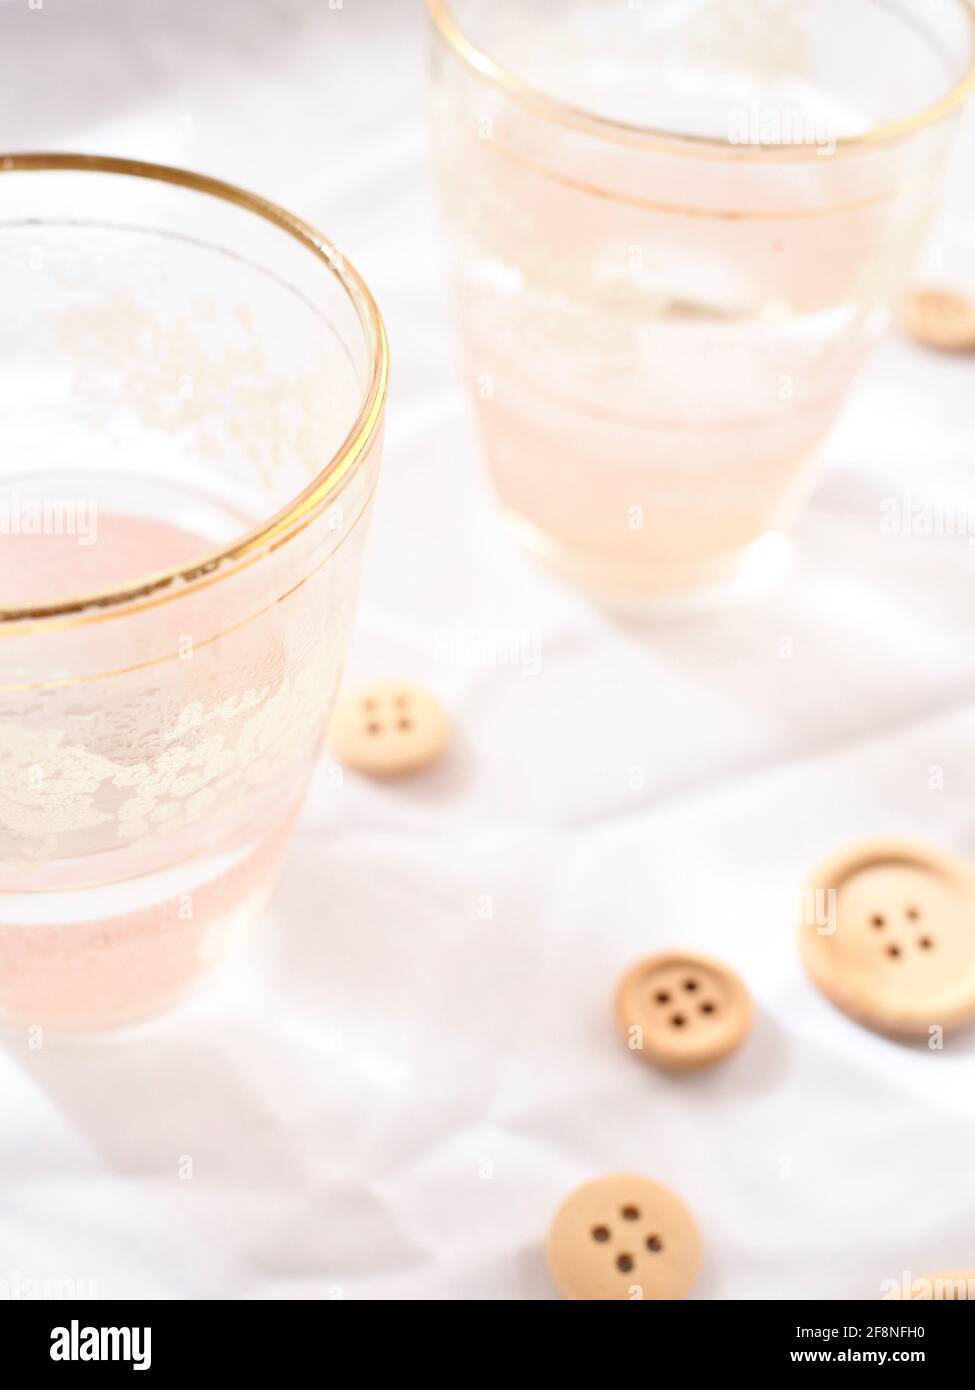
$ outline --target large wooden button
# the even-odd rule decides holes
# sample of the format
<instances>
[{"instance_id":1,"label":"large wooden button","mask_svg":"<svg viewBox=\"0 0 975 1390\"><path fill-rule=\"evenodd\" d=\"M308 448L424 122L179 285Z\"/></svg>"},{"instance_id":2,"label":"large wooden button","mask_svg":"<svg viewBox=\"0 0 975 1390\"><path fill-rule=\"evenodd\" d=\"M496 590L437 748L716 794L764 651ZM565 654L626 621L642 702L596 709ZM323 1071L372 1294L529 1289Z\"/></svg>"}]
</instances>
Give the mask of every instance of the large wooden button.
<instances>
[{"instance_id":1,"label":"large wooden button","mask_svg":"<svg viewBox=\"0 0 975 1390\"><path fill-rule=\"evenodd\" d=\"M338 706L330 728L330 743L341 762L354 769L378 777L399 775L416 771L434 762L443 752L448 739L449 727L446 713L432 695L417 686L401 681L377 681L345 698Z\"/></svg>"},{"instance_id":2,"label":"large wooden button","mask_svg":"<svg viewBox=\"0 0 975 1390\"><path fill-rule=\"evenodd\" d=\"M549 1231L546 1253L552 1278L563 1297L575 1300L681 1299L687 1295L697 1278L702 1258L701 1243L696 1224L683 1202L668 1188L642 1177L626 1174L602 1176L574 1190L558 1208Z\"/></svg>"},{"instance_id":3,"label":"large wooden button","mask_svg":"<svg viewBox=\"0 0 975 1390\"><path fill-rule=\"evenodd\" d=\"M804 910L800 932L801 956L812 979L831 1001L859 1021L884 1033L909 1036L930 1036L932 1029L954 1029L975 1019L975 875L969 865L941 851L911 842L873 842L844 849L817 870L803 897L805 904L817 903L816 911Z\"/></svg>"},{"instance_id":4,"label":"large wooden button","mask_svg":"<svg viewBox=\"0 0 975 1390\"><path fill-rule=\"evenodd\" d=\"M975 301L952 290L931 288L918 290L909 295L903 307L902 320L905 331L923 345L944 351L975 351Z\"/></svg>"},{"instance_id":5,"label":"large wooden button","mask_svg":"<svg viewBox=\"0 0 975 1390\"><path fill-rule=\"evenodd\" d=\"M616 996L616 1020L627 1044L638 1057L666 1069L685 1070L707 1066L725 1057L741 1044L751 1027L753 1010L750 995L742 980L722 962L700 955L684 952L667 952L647 956L633 965L622 978Z\"/></svg>"}]
</instances>

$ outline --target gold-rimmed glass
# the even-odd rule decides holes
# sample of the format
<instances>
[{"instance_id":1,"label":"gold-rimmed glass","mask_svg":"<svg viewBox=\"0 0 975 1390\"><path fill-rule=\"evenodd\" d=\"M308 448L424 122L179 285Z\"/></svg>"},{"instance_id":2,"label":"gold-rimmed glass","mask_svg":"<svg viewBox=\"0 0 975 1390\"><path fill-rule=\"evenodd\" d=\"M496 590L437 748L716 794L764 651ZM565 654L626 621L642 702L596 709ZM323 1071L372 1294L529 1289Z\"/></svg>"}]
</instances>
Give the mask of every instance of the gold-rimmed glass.
<instances>
[{"instance_id":1,"label":"gold-rimmed glass","mask_svg":"<svg viewBox=\"0 0 975 1390\"><path fill-rule=\"evenodd\" d=\"M41 1025L84 1027L120 1022L164 1007L213 965L259 915L280 868L339 679L353 615L360 558L379 465L388 368L387 342L379 311L360 276L316 229L254 194L189 171L111 158L50 154L0 158L0 281L5 309L0 339L0 1016Z\"/></svg>"},{"instance_id":2,"label":"gold-rimmed glass","mask_svg":"<svg viewBox=\"0 0 975 1390\"><path fill-rule=\"evenodd\" d=\"M975 8L965 0L619 0L428 0L433 23L432 129L441 198L452 250L466 371L491 476L510 527L532 552L570 579L612 597L676 595L734 575L790 522L812 483L816 458L859 367L882 330L929 228L957 116L975 81Z\"/></svg>"}]
</instances>

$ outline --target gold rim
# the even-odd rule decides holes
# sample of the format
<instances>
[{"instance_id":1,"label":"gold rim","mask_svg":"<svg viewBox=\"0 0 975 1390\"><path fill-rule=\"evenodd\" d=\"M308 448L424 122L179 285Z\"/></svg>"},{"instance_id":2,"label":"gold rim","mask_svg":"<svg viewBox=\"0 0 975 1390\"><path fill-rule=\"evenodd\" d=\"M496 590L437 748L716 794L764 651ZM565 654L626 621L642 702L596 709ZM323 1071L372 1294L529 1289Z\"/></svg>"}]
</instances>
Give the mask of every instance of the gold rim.
<instances>
[{"instance_id":1,"label":"gold rim","mask_svg":"<svg viewBox=\"0 0 975 1390\"><path fill-rule=\"evenodd\" d=\"M108 156L50 153L0 155L0 174L12 171L68 171L119 174L177 185L236 205L272 223L304 245L342 285L373 348L371 379L358 415L342 445L308 487L266 521L222 549L207 554L192 565L156 572L118 589L79 596L53 604L0 610L0 626L80 615L77 622L92 621L135 611L127 605L151 595L156 603L180 597L203 576L230 577L237 562L257 559L262 551L276 542L283 544L295 530L302 530L325 499L331 497L368 453L380 427L387 394L389 363L388 341L384 324L373 296L357 271L317 229L270 201L230 183L181 168ZM212 574L227 565L226 576Z\"/></svg>"},{"instance_id":2,"label":"gold rim","mask_svg":"<svg viewBox=\"0 0 975 1390\"><path fill-rule=\"evenodd\" d=\"M806 158L817 153L815 146L738 144L720 138L683 133L616 120L546 95L495 61L465 34L452 15L449 0L426 0L429 12L440 37L477 78L503 90L542 118L611 141L650 148L660 147L679 148L683 153L705 158L788 160ZM962 78L937 101L913 115L879 125L857 135L837 137L836 153L853 151L863 146L899 139L951 113L975 88L975 0L957 0L967 14L972 34L973 50L971 64Z\"/></svg>"}]
</instances>

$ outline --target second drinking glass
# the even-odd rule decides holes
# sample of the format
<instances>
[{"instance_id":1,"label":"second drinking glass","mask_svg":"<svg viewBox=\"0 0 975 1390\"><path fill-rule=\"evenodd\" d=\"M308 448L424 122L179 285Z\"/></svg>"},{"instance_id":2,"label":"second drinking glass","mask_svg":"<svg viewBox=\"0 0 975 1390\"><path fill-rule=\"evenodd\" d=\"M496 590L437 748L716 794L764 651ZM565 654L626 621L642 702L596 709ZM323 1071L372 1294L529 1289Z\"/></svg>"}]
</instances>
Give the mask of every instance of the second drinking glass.
<instances>
[{"instance_id":1,"label":"second drinking glass","mask_svg":"<svg viewBox=\"0 0 975 1390\"><path fill-rule=\"evenodd\" d=\"M434 26L433 131L442 201L453 246L467 372L491 475L507 517L521 541L564 575L604 594L669 595L731 576L794 513L810 485L810 465L907 275L930 222L952 129L973 79L975 16L967 0L880 6L865 0L683 0L666 4L648 0L429 0Z\"/></svg>"}]
</instances>

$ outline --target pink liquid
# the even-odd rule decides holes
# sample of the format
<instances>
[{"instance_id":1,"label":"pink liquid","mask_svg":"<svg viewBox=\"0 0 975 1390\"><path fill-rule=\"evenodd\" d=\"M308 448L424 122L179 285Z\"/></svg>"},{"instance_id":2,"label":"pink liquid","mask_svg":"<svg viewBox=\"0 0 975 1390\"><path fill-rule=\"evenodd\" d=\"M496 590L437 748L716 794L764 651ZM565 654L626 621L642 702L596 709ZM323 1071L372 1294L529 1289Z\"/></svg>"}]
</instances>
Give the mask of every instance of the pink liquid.
<instances>
[{"instance_id":1,"label":"pink liquid","mask_svg":"<svg viewBox=\"0 0 975 1390\"><path fill-rule=\"evenodd\" d=\"M148 827L125 844L106 830L87 853L21 863L16 822L12 834L0 833L0 1018L61 1028L104 1027L135 1019L166 1006L212 969L261 913L285 855L302 789L287 777L281 785L251 789L192 822ZM110 514L98 516L95 543L80 545L78 535L7 535L0 539L0 597L12 604L50 601L64 595L88 592L201 556L213 547L209 542L165 522ZM0 798L7 796L7 816L20 797L36 816L38 808L19 789L20 769L5 769L0 746ZM179 624L178 602L164 621ZM186 673L187 702L198 697ZM110 751L124 769L126 751ZM0 718L7 716L0 696Z\"/></svg>"},{"instance_id":2,"label":"pink liquid","mask_svg":"<svg viewBox=\"0 0 975 1390\"><path fill-rule=\"evenodd\" d=\"M184 917L186 890L171 894L156 902L113 917L101 916L65 922L0 923L0 1012L7 1020L66 1029L108 1027L137 1019L169 1006L221 961L247 931L267 901L290 841L292 822L290 815L227 869L213 875L192 890L192 920Z\"/></svg>"},{"instance_id":3,"label":"pink liquid","mask_svg":"<svg viewBox=\"0 0 975 1390\"><path fill-rule=\"evenodd\" d=\"M121 585L137 576L195 561L214 548L213 543L166 522L149 518L79 511L64 516L61 521L62 534L23 534L33 524L24 503L14 529L0 538L0 606L24 606L58 602L67 595L87 594Z\"/></svg>"}]
</instances>

